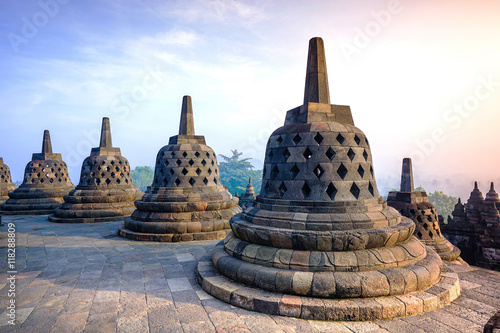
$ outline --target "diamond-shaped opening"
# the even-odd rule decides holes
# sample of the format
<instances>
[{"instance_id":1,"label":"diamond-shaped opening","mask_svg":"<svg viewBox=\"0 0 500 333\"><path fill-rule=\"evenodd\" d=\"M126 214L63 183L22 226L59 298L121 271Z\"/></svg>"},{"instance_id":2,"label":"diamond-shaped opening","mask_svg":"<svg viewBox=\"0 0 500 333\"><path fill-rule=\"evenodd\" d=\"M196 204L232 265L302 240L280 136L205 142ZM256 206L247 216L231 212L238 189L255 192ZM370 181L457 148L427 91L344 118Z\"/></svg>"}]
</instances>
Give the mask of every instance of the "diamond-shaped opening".
<instances>
[{"instance_id":1,"label":"diamond-shaped opening","mask_svg":"<svg viewBox=\"0 0 500 333\"><path fill-rule=\"evenodd\" d=\"M306 182L304 182L304 184L301 189L302 195L303 193L304 198L307 198L310 193L311 193L311 189L310 188Z\"/></svg>"},{"instance_id":2,"label":"diamond-shaped opening","mask_svg":"<svg viewBox=\"0 0 500 333\"><path fill-rule=\"evenodd\" d=\"M97 170L99 170L100 172L101 168L100 165L99 167L98 165Z\"/></svg>"},{"instance_id":3,"label":"diamond-shaped opening","mask_svg":"<svg viewBox=\"0 0 500 333\"><path fill-rule=\"evenodd\" d=\"M214 182L217 186L218 183L216 178L214 176Z\"/></svg>"},{"instance_id":4,"label":"diamond-shaped opening","mask_svg":"<svg viewBox=\"0 0 500 333\"><path fill-rule=\"evenodd\" d=\"M60 182L62 182L62 179L60 178L57 180Z\"/></svg>"},{"instance_id":5,"label":"diamond-shaped opening","mask_svg":"<svg viewBox=\"0 0 500 333\"><path fill-rule=\"evenodd\" d=\"M196 171L194 171L198 174L196 175L200 175L202 171L201 171L198 167Z\"/></svg>"},{"instance_id":6,"label":"diamond-shaped opening","mask_svg":"<svg viewBox=\"0 0 500 333\"><path fill-rule=\"evenodd\" d=\"M358 186L353 181L353 183L350 189L351 194L357 199L359 198L360 190Z\"/></svg>"},{"instance_id":7,"label":"diamond-shaped opening","mask_svg":"<svg viewBox=\"0 0 500 333\"><path fill-rule=\"evenodd\" d=\"M170 154L170 156L172 159L175 155L175 152L172 151Z\"/></svg>"},{"instance_id":8,"label":"diamond-shaped opening","mask_svg":"<svg viewBox=\"0 0 500 333\"><path fill-rule=\"evenodd\" d=\"M287 160L291 155L288 149L289 148L284 148L286 149L283 151L282 155L285 159L285 163Z\"/></svg>"},{"instance_id":9,"label":"diamond-shaped opening","mask_svg":"<svg viewBox=\"0 0 500 333\"><path fill-rule=\"evenodd\" d=\"M272 161L272 159L274 155L274 154L272 150L270 150L269 154L268 157L269 155L269 160Z\"/></svg>"},{"instance_id":10,"label":"diamond-shaped opening","mask_svg":"<svg viewBox=\"0 0 500 333\"><path fill-rule=\"evenodd\" d=\"M212 170L210 167L208 170L208 174L211 175L212 174Z\"/></svg>"},{"instance_id":11,"label":"diamond-shaped opening","mask_svg":"<svg viewBox=\"0 0 500 333\"><path fill-rule=\"evenodd\" d=\"M305 148L307 149L303 152L302 156L303 155L306 160L308 160L312 157L312 153L310 149L309 148Z\"/></svg>"},{"instance_id":12,"label":"diamond-shaped opening","mask_svg":"<svg viewBox=\"0 0 500 333\"><path fill-rule=\"evenodd\" d=\"M186 153L188 152L183 152L182 156L185 158L185 156L186 158L188 154Z\"/></svg>"},{"instance_id":13,"label":"diamond-shaped opening","mask_svg":"<svg viewBox=\"0 0 500 333\"><path fill-rule=\"evenodd\" d=\"M283 138L281 136L278 136L277 140L276 138L276 145L279 146L280 146L283 141Z\"/></svg>"},{"instance_id":14,"label":"diamond-shaped opening","mask_svg":"<svg viewBox=\"0 0 500 333\"><path fill-rule=\"evenodd\" d=\"M111 161L111 165L114 165L116 163L113 161Z\"/></svg>"},{"instance_id":15,"label":"diamond-shaped opening","mask_svg":"<svg viewBox=\"0 0 500 333\"><path fill-rule=\"evenodd\" d=\"M300 135L298 134L296 134L292 140L294 143L295 144L297 145L302 139Z\"/></svg>"},{"instance_id":16,"label":"diamond-shaped opening","mask_svg":"<svg viewBox=\"0 0 500 333\"><path fill-rule=\"evenodd\" d=\"M194 162L192 159L188 162L191 167L194 163Z\"/></svg>"},{"instance_id":17,"label":"diamond-shaped opening","mask_svg":"<svg viewBox=\"0 0 500 333\"><path fill-rule=\"evenodd\" d=\"M116 175L113 171L111 174L112 179L113 178L115 178L115 174Z\"/></svg>"},{"instance_id":18,"label":"diamond-shaped opening","mask_svg":"<svg viewBox=\"0 0 500 333\"><path fill-rule=\"evenodd\" d=\"M208 183L208 179L206 177L203 179L203 182L206 186Z\"/></svg>"},{"instance_id":19,"label":"diamond-shaped opening","mask_svg":"<svg viewBox=\"0 0 500 333\"><path fill-rule=\"evenodd\" d=\"M40 182L43 183L44 181L43 177L42 179L41 177Z\"/></svg>"},{"instance_id":20,"label":"diamond-shaped opening","mask_svg":"<svg viewBox=\"0 0 500 333\"><path fill-rule=\"evenodd\" d=\"M214 167L214 163L215 164L213 160L211 162L212 167L213 165Z\"/></svg>"},{"instance_id":21,"label":"diamond-shaped opening","mask_svg":"<svg viewBox=\"0 0 500 333\"><path fill-rule=\"evenodd\" d=\"M431 239L435 236L434 235L432 231L429 231L429 235Z\"/></svg>"},{"instance_id":22,"label":"diamond-shaped opening","mask_svg":"<svg viewBox=\"0 0 500 333\"><path fill-rule=\"evenodd\" d=\"M182 163L180 159L177 159L176 163L179 167L181 163Z\"/></svg>"},{"instance_id":23,"label":"diamond-shaped opening","mask_svg":"<svg viewBox=\"0 0 500 333\"><path fill-rule=\"evenodd\" d=\"M102 174L101 172L101 177L104 178L106 174L103 172Z\"/></svg>"},{"instance_id":24,"label":"diamond-shaped opening","mask_svg":"<svg viewBox=\"0 0 500 333\"><path fill-rule=\"evenodd\" d=\"M419 230L417 233L418 238L422 238L422 234L423 235Z\"/></svg>"},{"instance_id":25,"label":"diamond-shaped opening","mask_svg":"<svg viewBox=\"0 0 500 333\"><path fill-rule=\"evenodd\" d=\"M177 177L176 180L174 182L176 186L180 186L179 185L181 182Z\"/></svg>"},{"instance_id":26,"label":"diamond-shaped opening","mask_svg":"<svg viewBox=\"0 0 500 333\"><path fill-rule=\"evenodd\" d=\"M170 169L169 172L172 176L175 172L173 169Z\"/></svg>"},{"instance_id":27,"label":"diamond-shaped opening","mask_svg":"<svg viewBox=\"0 0 500 333\"><path fill-rule=\"evenodd\" d=\"M53 183L54 180L52 178L48 181L51 183Z\"/></svg>"},{"instance_id":28,"label":"diamond-shaped opening","mask_svg":"<svg viewBox=\"0 0 500 333\"><path fill-rule=\"evenodd\" d=\"M210 158L210 153L207 152L206 154L207 158Z\"/></svg>"},{"instance_id":29,"label":"diamond-shaped opening","mask_svg":"<svg viewBox=\"0 0 500 333\"><path fill-rule=\"evenodd\" d=\"M119 184L121 183L121 180L119 178L115 181Z\"/></svg>"},{"instance_id":30,"label":"diamond-shaped opening","mask_svg":"<svg viewBox=\"0 0 500 333\"><path fill-rule=\"evenodd\" d=\"M335 151L330 147L325 154L326 154L326 155L330 160L334 160L333 159L336 155Z\"/></svg>"},{"instance_id":31,"label":"diamond-shaped opening","mask_svg":"<svg viewBox=\"0 0 500 333\"><path fill-rule=\"evenodd\" d=\"M345 138L339 133L337 137L336 138L337 141L341 144L343 144L345 140Z\"/></svg>"},{"instance_id":32,"label":"diamond-shaped opening","mask_svg":"<svg viewBox=\"0 0 500 333\"><path fill-rule=\"evenodd\" d=\"M290 170L290 174L293 180L297 176L300 171L296 164L294 164L292 168Z\"/></svg>"},{"instance_id":33,"label":"diamond-shaped opening","mask_svg":"<svg viewBox=\"0 0 500 333\"><path fill-rule=\"evenodd\" d=\"M341 164L339 168L337 170L338 175L342 178L340 179L344 179L348 172L347 168L342 164Z\"/></svg>"},{"instance_id":34,"label":"diamond-shaped opening","mask_svg":"<svg viewBox=\"0 0 500 333\"><path fill-rule=\"evenodd\" d=\"M347 154L351 161L354 159L355 155L354 151L350 148Z\"/></svg>"},{"instance_id":35,"label":"diamond-shaped opening","mask_svg":"<svg viewBox=\"0 0 500 333\"><path fill-rule=\"evenodd\" d=\"M165 170L161 169L160 170L161 175L163 175L164 171Z\"/></svg>"},{"instance_id":36,"label":"diamond-shaped opening","mask_svg":"<svg viewBox=\"0 0 500 333\"><path fill-rule=\"evenodd\" d=\"M106 168L106 172L107 170L109 172L110 170L110 166L107 166Z\"/></svg>"},{"instance_id":37,"label":"diamond-shaped opening","mask_svg":"<svg viewBox=\"0 0 500 333\"><path fill-rule=\"evenodd\" d=\"M273 180L275 180L276 179L279 172L279 168L275 165L271 171L270 175L270 179Z\"/></svg>"},{"instance_id":38,"label":"diamond-shaped opening","mask_svg":"<svg viewBox=\"0 0 500 333\"><path fill-rule=\"evenodd\" d=\"M203 158L202 162L201 162L203 166L206 166L207 163Z\"/></svg>"},{"instance_id":39,"label":"diamond-shaped opening","mask_svg":"<svg viewBox=\"0 0 500 333\"><path fill-rule=\"evenodd\" d=\"M200 155L200 153L199 152L195 152L195 156L198 158Z\"/></svg>"},{"instance_id":40,"label":"diamond-shaped opening","mask_svg":"<svg viewBox=\"0 0 500 333\"><path fill-rule=\"evenodd\" d=\"M324 170L321 166L321 165L318 164L313 170L313 172L318 179L321 177L324 172Z\"/></svg>"},{"instance_id":41,"label":"diamond-shaped opening","mask_svg":"<svg viewBox=\"0 0 500 333\"><path fill-rule=\"evenodd\" d=\"M129 181L126 177L125 181L128 185Z\"/></svg>"},{"instance_id":42,"label":"diamond-shaped opening","mask_svg":"<svg viewBox=\"0 0 500 333\"><path fill-rule=\"evenodd\" d=\"M287 191L287 189L283 181L278 188L280 196L281 197L285 196L284 195Z\"/></svg>"},{"instance_id":43,"label":"diamond-shaped opening","mask_svg":"<svg viewBox=\"0 0 500 333\"><path fill-rule=\"evenodd\" d=\"M117 167L115 167L115 169L118 173L120 170L120 169L117 165ZM166 165L168 165L167 163Z\"/></svg>"},{"instance_id":44,"label":"diamond-shaped opening","mask_svg":"<svg viewBox=\"0 0 500 333\"><path fill-rule=\"evenodd\" d=\"M181 171L183 175L186 175L188 172L189 171L185 168L184 167L182 171Z\"/></svg>"},{"instance_id":45,"label":"diamond-shaped opening","mask_svg":"<svg viewBox=\"0 0 500 333\"><path fill-rule=\"evenodd\" d=\"M373 178L373 168L374 167L370 166L370 173Z\"/></svg>"},{"instance_id":46,"label":"diamond-shaped opening","mask_svg":"<svg viewBox=\"0 0 500 333\"><path fill-rule=\"evenodd\" d=\"M315 137L314 136L314 140L319 144L317 145L320 145L324 138L320 133L317 133Z\"/></svg>"},{"instance_id":47,"label":"diamond-shaped opening","mask_svg":"<svg viewBox=\"0 0 500 333\"><path fill-rule=\"evenodd\" d=\"M369 182L369 184L368 189L372 196L374 196L374 188L371 182Z\"/></svg>"},{"instance_id":48,"label":"diamond-shaped opening","mask_svg":"<svg viewBox=\"0 0 500 333\"><path fill-rule=\"evenodd\" d=\"M98 177L96 180L96 184L99 185L100 185L101 181Z\"/></svg>"},{"instance_id":49,"label":"diamond-shaped opening","mask_svg":"<svg viewBox=\"0 0 500 333\"><path fill-rule=\"evenodd\" d=\"M357 170L359 174L361 177L362 179L364 175L364 171L365 172L363 167L360 165L359 166Z\"/></svg>"},{"instance_id":50,"label":"diamond-shaped opening","mask_svg":"<svg viewBox=\"0 0 500 333\"><path fill-rule=\"evenodd\" d=\"M363 155L363 156L366 162L368 159L368 155L366 151L367 150L364 150Z\"/></svg>"},{"instance_id":51,"label":"diamond-shaped opening","mask_svg":"<svg viewBox=\"0 0 500 333\"><path fill-rule=\"evenodd\" d=\"M335 186L331 183L330 183L326 190L327 195L329 196L331 200L335 200L334 199L337 193L337 190Z\"/></svg>"},{"instance_id":52,"label":"diamond-shaped opening","mask_svg":"<svg viewBox=\"0 0 500 333\"><path fill-rule=\"evenodd\" d=\"M108 185L112 182L111 181L108 177L105 182L106 182L107 186Z\"/></svg>"},{"instance_id":53,"label":"diamond-shaped opening","mask_svg":"<svg viewBox=\"0 0 500 333\"><path fill-rule=\"evenodd\" d=\"M361 139L357 136L359 135L355 135L354 139L357 145L359 145L361 141Z\"/></svg>"},{"instance_id":54,"label":"diamond-shaped opening","mask_svg":"<svg viewBox=\"0 0 500 333\"><path fill-rule=\"evenodd\" d=\"M196 181L192 178L191 179L190 177L189 182L192 187L194 185Z\"/></svg>"}]
</instances>

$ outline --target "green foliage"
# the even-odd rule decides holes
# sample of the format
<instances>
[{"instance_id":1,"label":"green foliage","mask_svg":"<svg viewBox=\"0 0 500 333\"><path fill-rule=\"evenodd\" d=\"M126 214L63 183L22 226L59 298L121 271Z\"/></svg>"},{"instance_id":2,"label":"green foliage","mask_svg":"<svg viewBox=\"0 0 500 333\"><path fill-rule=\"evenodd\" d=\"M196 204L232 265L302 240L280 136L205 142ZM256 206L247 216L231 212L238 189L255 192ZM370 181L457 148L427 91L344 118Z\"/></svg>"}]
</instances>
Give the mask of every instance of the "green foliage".
<instances>
[{"instance_id":1,"label":"green foliage","mask_svg":"<svg viewBox=\"0 0 500 333\"><path fill-rule=\"evenodd\" d=\"M245 191L248 183L248 179L251 178L256 193L259 194L262 180L262 170L254 170L253 165L249 162L249 158L240 159L240 156L244 153L240 153L236 150L231 150L232 156L229 157L221 154L219 155L224 160L219 163L220 177L222 184L227 187L229 192L234 195L236 192L240 194Z\"/></svg>"},{"instance_id":2,"label":"green foliage","mask_svg":"<svg viewBox=\"0 0 500 333\"><path fill-rule=\"evenodd\" d=\"M435 191L435 192L427 194L429 201L436 207L437 215L442 215L446 222L448 216L452 214L454 207L458 200L458 198L453 197L446 194L441 191ZM415 191L425 191L423 187L420 186L415 189Z\"/></svg>"},{"instance_id":3,"label":"green foliage","mask_svg":"<svg viewBox=\"0 0 500 333\"><path fill-rule=\"evenodd\" d=\"M131 175L133 183L142 191L144 192L146 191L148 186L151 186L154 176L154 172L152 168L148 166L138 166L133 170L131 170Z\"/></svg>"}]
</instances>

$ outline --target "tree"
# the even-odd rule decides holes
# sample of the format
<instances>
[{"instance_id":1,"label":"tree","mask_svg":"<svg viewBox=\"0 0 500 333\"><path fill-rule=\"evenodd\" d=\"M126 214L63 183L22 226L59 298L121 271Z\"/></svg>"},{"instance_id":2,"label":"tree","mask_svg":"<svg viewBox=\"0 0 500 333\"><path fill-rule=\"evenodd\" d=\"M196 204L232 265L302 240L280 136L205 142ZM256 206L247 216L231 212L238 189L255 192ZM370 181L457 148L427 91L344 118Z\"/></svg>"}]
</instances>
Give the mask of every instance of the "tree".
<instances>
[{"instance_id":1,"label":"tree","mask_svg":"<svg viewBox=\"0 0 500 333\"><path fill-rule=\"evenodd\" d=\"M257 194L260 190L262 179L262 170L254 170L254 166L249 162L250 158L239 159L243 153L240 153L236 150L231 150L232 156L229 157L221 154L218 155L224 159L219 164L221 182L225 186L227 186L228 190L231 194L240 193L244 192L248 183L248 179L251 178L254 189Z\"/></svg>"},{"instance_id":2,"label":"tree","mask_svg":"<svg viewBox=\"0 0 500 333\"><path fill-rule=\"evenodd\" d=\"M453 197L446 194L442 191L435 191L432 193L428 193L428 197L429 201L436 207L437 214L442 216L446 222L448 216L452 214L454 207L458 200L458 198ZM415 191L420 191L425 192L424 187L420 186L415 189Z\"/></svg>"},{"instance_id":3,"label":"tree","mask_svg":"<svg viewBox=\"0 0 500 333\"><path fill-rule=\"evenodd\" d=\"M154 176L154 172L152 168L148 166L138 166L133 170L131 170L131 175L133 183L138 187L141 191L146 192L148 186L151 186Z\"/></svg>"}]
</instances>

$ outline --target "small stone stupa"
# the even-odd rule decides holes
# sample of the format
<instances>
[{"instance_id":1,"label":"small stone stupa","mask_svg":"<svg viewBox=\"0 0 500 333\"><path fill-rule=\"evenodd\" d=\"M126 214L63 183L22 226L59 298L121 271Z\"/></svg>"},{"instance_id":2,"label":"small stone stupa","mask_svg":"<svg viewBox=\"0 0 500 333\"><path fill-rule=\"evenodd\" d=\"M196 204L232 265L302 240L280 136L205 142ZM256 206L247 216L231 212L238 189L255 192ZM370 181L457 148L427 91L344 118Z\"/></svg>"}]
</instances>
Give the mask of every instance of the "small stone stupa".
<instances>
[{"instance_id":1,"label":"small stone stupa","mask_svg":"<svg viewBox=\"0 0 500 333\"><path fill-rule=\"evenodd\" d=\"M18 187L12 183L10 170L8 166L3 162L3 158L1 156L0 159L0 205L4 203L8 198L8 193L9 193L13 191Z\"/></svg>"},{"instance_id":2,"label":"small stone stupa","mask_svg":"<svg viewBox=\"0 0 500 333\"><path fill-rule=\"evenodd\" d=\"M457 260L460 255L460 250L446 239L441 233L437 211L433 204L429 202L426 192L416 192L414 189L412 163L410 158L404 158L403 161L400 191L393 191L389 192L387 201L388 205L398 210L400 214L413 220L416 225L414 235L424 244L436 251L443 260L452 261Z\"/></svg>"},{"instance_id":3,"label":"small stone stupa","mask_svg":"<svg viewBox=\"0 0 500 333\"><path fill-rule=\"evenodd\" d=\"M369 320L402 316L435 309L456 298L459 292L458 276L453 273L441 273L443 263L439 256L413 236L414 223L387 205L377 190L369 144L363 132L354 126L350 107L330 104L323 40L319 38L310 39L304 104L288 112L284 125L273 132L267 142L261 191L251 207L231 219L232 233L212 251L211 260L200 261L197 267L197 279L205 291L217 298L236 306L255 311L310 319L329 320Z\"/></svg>"},{"instance_id":4,"label":"small stone stupa","mask_svg":"<svg viewBox=\"0 0 500 333\"><path fill-rule=\"evenodd\" d=\"M51 214L63 201L63 196L73 189L74 185L70 181L66 164L59 153L53 153L49 131L45 129L44 133L41 153L33 153L32 160L26 165L23 183L19 187L9 194L9 199L0 207L3 215L30 215Z\"/></svg>"},{"instance_id":5,"label":"small stone stupa","mask_svg":"<svg viewBox=\"0 0 500 333\"><path fill-rule=\"evenodd\" d=\"M49 220L53 222L78 223L107 222L123 220L125 216L131 215L135 209L134 201L140 199L142 193L132 182L130 171L130 165L127 159L121 155L120 148L113 147L112 143L109 118L105 117L102 121L101 135L99 147L92 148L91 154L83 161L79 185L64 197L64 203L54 211L53 215L49 216Z\"/></svg>"},{"instance_id":6,"label":"small stone stupa","mask_svg":"<svg viewBox=\"0 0 500 333\"><path fill-rule=\"evenodd\" d=\"M253 201L254 201L257 195L254 190L254 188L250 178L249 177L249 181L246 187L246 191L241 194L238 196L239 200L239 204L242 208L243 210L253 205Z\"/></svg>"},{"instance_id":7,"label":"small stone stupa","mask_svg":"<svg viewBox=\"0 0 500 333\"><path fill-rule=\"evenodd\" d=\"M153 183L141 199L135 202L136 209L132 216L127 218L119 231L120 236L136 240L173 242L184 241L222 239L229 233L229 219L234 215L241 212L237 198L233 197L221 183L216 155L212 149L206 145L204 136L195 135L191 96L184 96L182 106L179 134L170 138L169 144L160 149L157 156Z\"/></svg>"}]
</instances>

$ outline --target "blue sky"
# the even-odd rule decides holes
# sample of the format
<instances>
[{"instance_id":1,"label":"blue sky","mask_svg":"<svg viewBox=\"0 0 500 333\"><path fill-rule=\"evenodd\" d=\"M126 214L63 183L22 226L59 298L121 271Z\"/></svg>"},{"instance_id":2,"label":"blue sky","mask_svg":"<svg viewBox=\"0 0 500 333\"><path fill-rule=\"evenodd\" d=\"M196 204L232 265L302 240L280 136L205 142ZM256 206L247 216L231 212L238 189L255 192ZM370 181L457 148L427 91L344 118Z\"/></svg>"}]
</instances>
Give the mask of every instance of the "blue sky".
<instances>
[{"instance_id":1,"label":"blue sky","mask_svg":"<svg viewBox=\"0 0 500 333\"><path fill-rule=\"evenodd\" d=\"M249 1L227 0L163 1L135 0L58 0L24 1L4 0L0 3L0 55L0 155L11 168L13 179L20 180L32 153L40 151L43 129L50 129L54 151L61 153L69 166L72 181L77 185L81 163L97 143L102 116L110 116L114 143L133 165L154 165L157 151L177 132L182 95L192 95L196 133L205 135L207 142L217 153L228 155L231 149L239 149L261 169L267 139L272 131L283 124L285 112L302 103L308 39L315 36L324 37L332 103L350 105L356 125L364 131L370 140L379 187L397 186L402 157L413 157L416 176L429 189L446 189L456 195L471 191L472 180L500 182L499 132L500 80L500 2L491 0L467 1L360 1Z\"/></svg>"}]
</instances>

